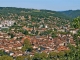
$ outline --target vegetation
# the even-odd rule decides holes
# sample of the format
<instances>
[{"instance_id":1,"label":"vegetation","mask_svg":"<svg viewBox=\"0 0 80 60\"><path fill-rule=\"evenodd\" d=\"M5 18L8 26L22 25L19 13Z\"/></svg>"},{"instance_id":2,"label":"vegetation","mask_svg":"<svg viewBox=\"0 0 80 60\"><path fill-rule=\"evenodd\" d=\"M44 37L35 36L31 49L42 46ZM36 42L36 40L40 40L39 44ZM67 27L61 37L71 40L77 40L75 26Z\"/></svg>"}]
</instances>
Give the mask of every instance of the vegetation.
<instances>
[{"instance_id":1,"label":"vegetation","mask_svg":"<svg viewBox=\"0 0 80 60\"><path fill-rule=\"evenodd\" d=\"M13 58L9 56L5 55L3 56L2 57L1 55L0 60L13 60Z\"/></svg>"},{"instance_id":2,"label":"vegetation","mask_svg":"<svg viewBox=\"0 0 80 60\"><path fill-rule=\"evenodd\" d=\"M17 8L7 7L3 8L5 7L0 7L0 16L1 20L6 20L6 19L10 20L11 19L16 21L13 26L11 26L8 30L8 35L10 35L12 39L15 35L14 36L15 33L22 32L25 36L30 34L29 33L30 30L26 28L30 28L31 30L32 35L39 35L39 31L37 31L39 30L35 31L35 27L36 29L40 29L41 28L42 29L44 30L43 31L41 30L40 36L41 34L41 36L43 35L48 36L46 35L51 35L52 39L53 38L57 37L57 33L64 34L66 35L70 33L71 32L63 32L65 33L61 32L57 32L57 29L56 28L52 29L50 28L57 27L67 26L65 25L69 23L68 19L69 20L70 18L68 17L67 19L67 16L66 16L60 12L53 11L47 10L39 10L33 9ZM73 28L78 29L77 34L74 34L72 35L74 40L76 44L75 46L74 46L70 44L68 44L69 50L63 51L59 51L57 52L53 51L48 53L44 52L40 52L42 53L38 52L33 55L35 56L31 56L28 54L24 56L20 56L14 57L16 58L10 57L11 56L5 54L4 51L0 50L0 60L14 60L12 59L17 60L79 60L80 58L80 17L78 17L74 19L71 23L72 27L75 27ZM27 39L25 39L24 42L22 49L22 51L29 52L33 51L32 50L32 46L29 40ZM15 32L14 33L13 35L13 33L9 33L12 31L11 30L12 28ZM7 30L5 29L1 30L7 32ZM49 28L47 28L44 27L46 26L47 24ZM43 28L45 28L46 29L44 29ZM10 30L10 32L9 32L9 30Z\"/></svg>"},{"instance_id":3,"label":"vegetation","mask_svg":"<svg viewBox=\"0 0 80 60\"><path fill-rule=\"evenodd\" d=\"M79 16L80 16L80 10L70 10L66 11L62 11L61 13L65 14L67 16L71 17L73 19Z\"/></svg>"},{"instance_id":4,"label":"vegetation","mask_svg":"<svg viewBox=\"0 0 80 60\"><path fill-rule=\"evenodd\" d=\"M80 17L78 17L74 19L72 25L74 28L80 28Z\"/></svg>"},{"instance_id":5,"label":"vegetation","mask_svg":"<svg viewBox=\"0 0 80 60\"><path fill-rule=\"evenodd\" d=\"M37 17L44 18L44 17L48 18L50 16L59 17L60 18L67 19L67 17L61 13L59 12L48 10L43 10L29 9L22 8L8 7L0 7L0 16L2 19L9 19L13 18L14 19L18 19L19 17L17 16L24 16L25 19L28 19L28 15L29 17L30 15L34 17L32 17L33 22L35 20L39 22L39 18L38 20ZM11 17L10 18L10 16L11 16ZM2 17L3 17L4 18L2 18ZM36 17L36 18L35 19L35 17Z\"/></svg>"},{"instance_id":6,"label":"vegetation","mask_svg":"<svg viewBox=\"0 0 80 60\"><path fill-rule=\"evenodd\" d=\"M28 52L32 51L32 47L30 41L27 39L25 39L24 44L22 50L25 51L30 51Z\"/></svg>"}]
</instances>

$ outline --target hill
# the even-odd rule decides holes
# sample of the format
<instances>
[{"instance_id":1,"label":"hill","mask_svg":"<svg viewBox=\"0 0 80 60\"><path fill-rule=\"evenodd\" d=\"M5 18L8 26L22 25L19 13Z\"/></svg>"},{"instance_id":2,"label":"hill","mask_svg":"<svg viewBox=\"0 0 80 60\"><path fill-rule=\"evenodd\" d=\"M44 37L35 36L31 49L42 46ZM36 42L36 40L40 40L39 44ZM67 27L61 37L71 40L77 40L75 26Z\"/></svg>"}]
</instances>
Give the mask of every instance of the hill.
<instances>
[{"instance_id":1,"label":"hill","mask_svg":"<svg viewBox=\"0 0 80 60\"><path fill-rule=\"evenodd\" d=\"M61 13L63 13L63 14L72 18L76 18L76 17L80 16L80 10L70 10L66 11L62 11Z\"/></svg>"},{"instance_id":2,"label":"hill","mask_svg":"<svg viewBox=\"0 0 80 60\"><path fill-rule=\"evenodd\" d=\"M16 16L17 19L17 14L19 16L21 15L21 16L24 15L26 17L28 15L36 16L36 17L49 17L50 16L58 17L63 19L69 19L70 18L59 12L56 12L56 11L51 11L51 10L37 10L37 9L15 8L15 7L0 7L0 19L1 17L8 18L8 16L14 15L14 18L15 18L15 16ZM16 14L16 15L15 15Z\"/></svg>"},{"instance_id":3,"label":"hill","mask_svg":"<svg viewBox=\"0 0 80 60\"><path fill-rule=\"evenodd\" d=\"M34 23L37 24L38 27L41 23L42 24L46 25L46 23L49 27L52 26L59 26L67 24L69 21L70 20L72 19L70 18L64 14L60 12L48 10L44 10L32 9L21 8L11 7L0 7L0 20L13 20L17 21L22 25L24 26L25 25L28 23L32 23L30 24ZM25 20L21 22L20 23L21 20ZM33 25L32 24L32 26L33 26Z\"/></svg>"}]
</instances>

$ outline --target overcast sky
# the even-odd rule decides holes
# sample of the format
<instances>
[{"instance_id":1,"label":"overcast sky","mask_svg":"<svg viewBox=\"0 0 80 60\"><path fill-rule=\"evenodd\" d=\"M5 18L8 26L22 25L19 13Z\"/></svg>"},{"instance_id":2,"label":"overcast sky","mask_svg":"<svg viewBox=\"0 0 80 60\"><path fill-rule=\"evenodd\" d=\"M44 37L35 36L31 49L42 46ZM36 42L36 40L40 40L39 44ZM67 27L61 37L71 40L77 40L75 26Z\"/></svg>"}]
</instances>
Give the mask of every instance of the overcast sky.
<instances>
[{"instance_id":1,"label":"overcast sky","mask_svg":"<svg viewBox=\"0 0 80 60\"><path fill-rule=\"evenodd\" d=\"M0 0L0 7L15 7L28 8L41 9L45 9L58 11L69 10L75 10L80 9L80 0Z\"/></svg>"}]
</instances>

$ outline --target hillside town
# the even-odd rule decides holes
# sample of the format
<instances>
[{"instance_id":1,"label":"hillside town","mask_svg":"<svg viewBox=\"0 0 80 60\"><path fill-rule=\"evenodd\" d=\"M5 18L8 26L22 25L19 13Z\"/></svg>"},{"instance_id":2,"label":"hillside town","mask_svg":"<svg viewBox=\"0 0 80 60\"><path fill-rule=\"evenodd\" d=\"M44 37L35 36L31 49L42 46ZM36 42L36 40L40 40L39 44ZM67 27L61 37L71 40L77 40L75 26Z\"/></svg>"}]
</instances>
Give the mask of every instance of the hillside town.
<instances>
[{"instance_id":1,"label":"hillside town","mask_svg":"<svg viewBox=\"0 0 80 60\"><path fill-rule=\"evenodd\" d=\"M26 26L22 27L22 28L28 31L29 34L33 34L33 36L23 34L22 32L18 32L16 34L15 29L16 28L13 29L12 27L10 33L9 30L6 34L5 30L3 31L1 30L6 29L10 29L10 27L14 25L15 21L11 21L5 20L3 21L1 21L0 28L1 28L0 35L0 50L4 50L3 51L11 56L16 57L17 56L21 56L29 54L31 56L35 56L33 55L37 52L40 53L44 52L48 54L52 51L58 51L56 52L60 51L69 50L68 44L70 43L71 45L76 46L75 42L74 41L72 36L70 35L72 34L63 34L57 33L57 37L55 37L53 38L50 33L50 36L49 34L40 36L39 34L43 32L48 30L49 29L47 25L46 24L44 28L43 29L41 24L39 28L31 27L33 28L25 27ZM30 52L26 50L24 51L22 51L22 46L23 48L24 42L25 40L29 40L32 46L32 51ZM63 28L60 28L54 27L57 28L57 32L64 32L69 31L73 34L76 34L77 32L77 30L70 30L70 28L68 27L64 27L63 25ZM35 35L35 31L38 31L38 35ZM15 35L11 38L11 34ZM16 30L18 31L18 29Z\"/></svg>"},{"instance_id":2,"label":"hillside town","mask_svg":"<svg viewBox=\"0 0 80 60\"><path fill-rule=\"evenodd\" d=\"M80 59L80 17L72 18L69 17L59 12L49 10L45 10L29 9L19 8L15 8L5 7L7 8L1 7L0 10L1 11L0 16L0 59L2 60L6 59L4 60L76 60Z\"/></svg>"}]
</instances>

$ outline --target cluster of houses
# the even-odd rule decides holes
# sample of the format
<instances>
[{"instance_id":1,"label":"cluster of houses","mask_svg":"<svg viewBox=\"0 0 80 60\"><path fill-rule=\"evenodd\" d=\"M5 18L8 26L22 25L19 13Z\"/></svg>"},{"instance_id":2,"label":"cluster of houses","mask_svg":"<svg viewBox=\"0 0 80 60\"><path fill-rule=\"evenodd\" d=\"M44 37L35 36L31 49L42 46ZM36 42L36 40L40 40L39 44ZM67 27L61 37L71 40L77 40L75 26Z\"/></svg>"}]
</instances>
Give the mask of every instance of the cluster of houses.
<instances>
[{"instance_id":1,"label":"cluster of houses","mask_svg":"<svg viewBox=\"0 0 80 60\"><path fill-rule=\"evenodd\" d=\"M72 36L71 35L71 34L66 34L68 35L64 34L59 34L61 33L57 34L57 37L53 38L52 39L51 35L46 35L40 36L39 33L49 30L49 29L48 25L45 25L44 29L42 25L40 25L39 28L34 28L36 27L30 28L25 26L21 28L24 29L28 31L28 33L32 33L30 32L34 30L35 31L39 31L37 37L36 35L32 36L27 35L27 36L20 32L16 33L15 34L15 29L12 28L10 34L11 32L14 36L11 40L11 36L7 33L0 32L0 50L2 50L6 53L7 53L11 56L16 57L17 56L21 56L27 54L31 55L32 56L33 56L35 52L42 53L43 52L50 53L52 51L60 51L69 50L69 48L67 46L69 43L75 46L77 45L75 43ZM24 40L27 39L30 41L30 42L32 46L33 50L31 52L27 51L23 52L22 49L22 48L24 44ZM13 25L15 21L10 21L4 20L6 21L1 21L0 25L0 29L8 27L8 28ZM71 30L67 28L69 27L57 28L56 26L57 31L60 32L64 32L68 31L72 33L73 34L76 34L78 30L73 29ZM53 30L54 32L54 29Z\"/></svg>"},{"instance_id":2,"label":"cluster of houses","mask_svg":"<svg viewBox=\"0 0 80 60\"><path fill-rule=\"evenodd\" d=\"M53 38L50 36L30 36L26 35L28 36L23 36L22 39L16 39L19 37L14 37L13 39L7 40L9 39L0 40L0 50L2 50L6 53L7 53L11 56L16 57L17 56L21 56L27 54L31 55L32 56L33 56L35 52L42 53L43 52L50 53L52 51L60 51L69 50L69 48L67 46L68 43L70 43L75 46L76 46L72 36L70 35L67 36L65 35L58 34L58 37L54 38ZM22 50L22 48L24 44L24 40L26 40L26 39L30 41L31 44L33 49L32 52L25 51L24 53Z\"/></svg>"},{"instance_id":3,"label":"cluster of houses","mask_svg":"<svg viewBox=\"0 0 80 60\"><path fill-rule=\"evenodd\" d=\"M14 37L14 38L11 39L11 36L6 33L0 32L0 50L2 50L6 53L9 54L9 55L14 57L23 55L24 51L23 53L21 50L23 46L23 41L19 38L24 37L24 35L20 33L16 33Z\"/></svg>"},{"instance_id":4,"label":"cluster of houses","mask_svg":"<svg viewBox=\"0 0 80 60\"><path fill-rule=\"evenodd\" d=\"M62 38L61 35L59 35L59 36L55 38L51 38L50 36L46 37L47 36L36 36L32 38L32 36L30 40L32 45L33 45L33 49L38 52L44 52L48 53L52 51L62 51L70 49L67 47L68 43L72 44L72 45L76 46L72 36L69 35L68 38L66 35L62 35Z\"/></svg>"},{"instance_id":5,"label":"cluster of houses","mask_svg":"<svg viewBox=\"0 0 80 60\"><path fill-rule=\"evenodd\" d=\"M0 30L4 28L8 28L13 25L15 21L11 20L5 20L1 21L0 19Z\"/></svg>"}]
</instances>

